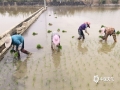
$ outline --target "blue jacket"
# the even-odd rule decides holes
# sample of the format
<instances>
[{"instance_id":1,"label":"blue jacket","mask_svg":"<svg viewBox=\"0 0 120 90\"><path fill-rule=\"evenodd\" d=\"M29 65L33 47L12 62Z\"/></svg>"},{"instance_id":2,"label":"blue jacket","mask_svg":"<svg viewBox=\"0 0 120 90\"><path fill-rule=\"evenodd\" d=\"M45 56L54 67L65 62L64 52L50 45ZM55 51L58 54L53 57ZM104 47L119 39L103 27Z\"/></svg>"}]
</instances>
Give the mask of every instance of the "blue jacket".
<instances>
[{"instance_id":1,"label":"blue jacket","mask_svg":"<svg viewBox=\"0 0 120 90\"><path fill-rule=\"evenodd\" d=\"M84 30L88 27L87 26L85 23L81 25L78 30Z\"/></svg>"},{"instance_id":2,"label":"blue jacket","mask_svg":"<svg viewBox=\"0 0 120 90\"><path fill-rule=\"evenodd\" d=\"M24 42L24 38L20 35L15 35L11 36L12 38L12 45L16 45L17 49L19 45Z\"/></svg>"}]
</instances>

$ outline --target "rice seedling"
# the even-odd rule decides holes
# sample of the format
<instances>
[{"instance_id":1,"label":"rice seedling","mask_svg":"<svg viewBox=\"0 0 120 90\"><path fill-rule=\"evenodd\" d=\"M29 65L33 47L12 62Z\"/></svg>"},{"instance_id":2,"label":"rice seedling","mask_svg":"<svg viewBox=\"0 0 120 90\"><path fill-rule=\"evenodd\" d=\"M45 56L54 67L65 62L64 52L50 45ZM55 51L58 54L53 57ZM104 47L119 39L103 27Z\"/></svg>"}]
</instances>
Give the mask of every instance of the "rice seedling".
<instances>
[{"instance_id":1,"label":"rice seedling","mask_svg":"<svg viewBox=\"0 0 120 90\"><path fill-rule=\"evenodd\" d=\"M104 86L106 86L105 82L103 85Z\"/></svg>"},{"instance_id":2,"label":"rice seedling","mask_svg":"<svg viewBox=\"0 0 120 90\"><path fill-rule=\"evenodd\" d=\"M88 82L87 86L89 87L90 86Z\"/></svg>"},{"instance_id":3,"label":"rice seedling","mask_svg":"<svg viewBox=\"0 0 120 90\"><path fill-rule=\"evenodd\" d=\"M71 37L74 38L74 36Z\"/></svg>"},{"instance_id":4,"label":"rice seedling","mask_svg":"<svg viewBox=\"0 0 120 90\"><path fill-rule=\"evenodd\" d=\"M60 30L58 27L57 31L59 32Z\"/></svg>"},{"instance_id":5,"label":"rice seedling","mask_svg":"<svg viewBox=\"0 0 120 90\"><path fill-rule=\"evenodd\" d=\"M102 25L101 24L101 28L106 26Z\"/></svg>"},{"instance_id":6,"label":"rice seedling","mask_svg":"<svg viewBox=\"0 0 120 90\"><path fill-rule=\"evenodd\" d=\"M56 16L55 18L57 18Z\"/></svg>"},{"instance_id":7,"label":"rice seedling","mask_svg":"<svg viewBox=\"0 0 120 90\"><path fill-rule=\"evenodd\" d=\"M50 33L53 31L49 30L46 32Z\"/></svg>"},{"instance_id":8,"label":"rice seedling","mask_svg":"<svg viewBox=\"0 0 120 90\"><path fill-rule=\"evenodd\" d=\"M62 49L62 46L60 45L56 46L60 49Z\"/></svg>"},{"instance_id":9,"label":"rice seedling","mask_svg":"<svg viewBox=\"0 0 120 90\"><path fill-rule=\"evenodd\" d=\"M32 35L34 36L38 34L39 33L33 32Z\"/></svg>"},{"instance_id":10,"label":"rice seedling","mask_svg":"<svg viewBox=\"0 0 120 90\"><path fill-rule=\"evenodd\" d=\"M100 33L103 31L99 30L99 34Z\"/></svg>"},{"instance_id":11,"label":"rice seedling","mask_svg":"<svg viewBox=\"0 0 120 90\"><path fill-rule=\"evenodd\" d=\"M120 66L120 63L118 63L118 66Z\"/></svg>"},{"instance_id":12,"label":"rice seedling","mask_svg":"<svg viewBox=\"0 0 120 90\"><path fill-rule=\"evenodd\" d=\"M120 33L120 31L117 31L116 34L119 35Z\"/></svg>"},{"instance_id":13,"label":"rice seedling","mask_svg":"<svg viewBox=\"0 0 120 90\"><path fill-rule=\"evenodd\" d=\"M78 86L81 87L81 84Z\"/></svg>"},{"instance_id":14,"label":"rice seedling","mask_svg":"<svg viewBox=\"0 0 120 90\"><path fill-rule=\"evenodd\" d=\"M98 37L102 39L103 37L104 36L100 36Z\"/></svg>"},{"instance_id":15,"label":"rice seedling","mask_svg":"<svg viewBox=\"0 0 120 90\"><path fill-rule=\"evenodd\" d=\"M36 48L38 49L42 49L43 48L39 43Z\"/></svg>"},{"instance_id":16,"label":"rice seedling","mask_svg":"<svg viewBox=\"0 0 120 90\"><path fill-rule=\"evenodd\" d=\"M62 30L63 34L64 33L68 31Z\"/></svg>"},{"instance_id":17,"label":"rice seedling","mask_svg":"<svg viewBox=\"0 0 120 90\"><path fill-rule=\"evenodd\" d=\"M56 14L56 12L53 13Z\"/></svg>"},{"instance_id":18,"label":"rice seedling","mask_svg":"<svg viewBox=\"0 0 120 90\"><path fill-rule=\"evenodd\" d=\"M50 26L52 26L52 23L47 24Z\"/></svg>"},{"instance_id":19,"label":"rice seedling","mask_svg":"<svg viewBox=\"0 0 120 90\"><path fill-rule=\"evenodd\" d=\"M14 54L14 58L18 58L18 52L15 52Z\"/></svg>"}]
</instances>

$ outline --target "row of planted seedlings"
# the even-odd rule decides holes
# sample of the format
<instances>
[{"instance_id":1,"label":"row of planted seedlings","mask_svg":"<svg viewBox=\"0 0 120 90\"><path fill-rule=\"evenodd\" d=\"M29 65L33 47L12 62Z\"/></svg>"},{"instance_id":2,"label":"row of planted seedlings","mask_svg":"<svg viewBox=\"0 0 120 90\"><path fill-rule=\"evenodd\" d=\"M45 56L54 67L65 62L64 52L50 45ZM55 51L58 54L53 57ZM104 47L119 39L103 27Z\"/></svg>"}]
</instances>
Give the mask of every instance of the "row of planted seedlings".
<instances>
[{"instance_id":1,"label":"row of planted seedlings","mask_svg":"<svg viewBox=\"0 0 120 90\"><path fill-rule=\"evenodd\" d=\"M91 57L92 57L90 61L96 59L94 60L99 60L96 62L100 63L102 61L101 58L97 58L100 56L98 54L98 57L94 58L94 55L92 55L88 57ZM103 73L102 70L100 70L98 64L95 64L96 70L97 72L99 70L98 74L99 73L101 72L103 74L104 74L104 70ZM85 59L85 57L82 59L86 61L88 58ZM87 70L87 66L86 68L83 70ZM101 65L104 65L102 62ZM89 65L90 65L89 61L88 64ZM104 56L106 56L105 54ZM104 69L103 67L102 69ZM95 74L97 74L96 72ZM91 58L89 58L89 59L90 59ZM109 63L108 64L109 66ZM89 84L88 83L88 85L89 85Z\"/></svg>"},{"instance_id":2,"label":"row of planted seedlings","mask_svg":"<svg viewBox=\"0 0 120 90\"><path fill-rule=\"evenodd\" d=\"M85 59L82 59L81 57L78 57L73 53L74 54L74 58L72 57L72 59L71 59L71 69L72 70L71 73L70 73L71 75L70 76L71 76L71 82L70 82L70 85L74 85L71 88L84 88L85 85L87 86L88 85L89 87L90 84L89 81L87 81L87 85L86 84L85 80L86 80L86 77L85 74L89 73L87 71L86 63L85 62L83 62ZM81 83L81 80L83 83ZM73 73L72 75L71 73ZM76 58L75 57L76 57ZM83 64L82 64L83 63ZM88 79L89 79L89 78ZM75 85L76 84L76 85Z\"/></svg>"},{"instance_id":3,"label":"row of planted seedlings","mask_svg":"<svg viewBox=\"0 0 120 90\"><path fill-rule=\"evenodd\" d=\"M50 66L47 68L46 64L47 66L46 55L43 56L43 57L36 59L38 58L35 59L31 58L32 61L31 62L29 71L30 75L28 73L28 78L29 76L28 81L28 83L30 78L31 80L30 79L31 85L30 85L32 89L33 87L33 89L37 87L40 89L40 88L44 88L44 84L45 86L44 82L46 81L44 77L46 71L50 72L46 69L51 69L49 68L51 66L49 64L51 63L48 63L48 66ZM39 86L36 85L40 84L39 85Z\"/></svg>"},{"instance_id":4,"label":"row of planted seedlings","mask_svg":"<svg viewBox=\"0 0 120 90\"><path fill-rule=\"evenodd\" d=\"M73 82L72 82L72 79L70 83L71 86ZM87 86L90 86L90 84L89 83L87 83ZM67 63L65 58L65 66ZM74 72L77 72L74 70L74 67L72 66L73 67L73 70ZM73 86L71 87L73 89L75 88ZM78 62L76 61L76 65ZM67 70L67 66L65 68ZM85 66L85 64L82 65ZM69 72L66 73L69 74ZM52 82L49 80L49 82ZM86 68L84 70L86 70ZM76 73L75 75L77 75ZM57 76L57 73L56 76ZM73 61L73 60L72 60ZM75 64L74 64L75 65ZM96 65L96 64L95 65ZM98 68L97 69L98 69ZM62 75L62 74L61 75ZM84 78L84 77L83 78ZM34 79L35 80L35 79ZM84 80L84 79L83 80ZM63 80L64 81L64 80ZM81 85L80 85L81 86Z\"/></svg>"},{"instance_id":5,"label":"row of planted seedlings","mask_svg":"<svg viewBox=\"0 0 120 90\"><path fill-rule=\"evenodd\" d=\"M38 72L38 67L40 63L40 58L38 60L35 61L35 59L32 58L31 59L32 62L31 62L30 68L28 72L29 74L25 77L25 80L27 80L26 83L29 82L30 77L33 77L33 78L31 78L32 79L32 81L30 81L32 84L31 86L35 87L36 81L37 80L37 76L36 75L38 75L36 74ZM31 19L31 22L32 20L36 20L43 11L40 11L38 14ZM37 46L36 46L37 49L42 49L43 47L40 44L37 44ZM33 36L35 36L39 34L35 32L32 33ZM27 88L30 89L29 87L27 87L27 85L29 85L29 84L26 84L26 90ZM35 63L36 65L34 65ZM34 72L34 74L32 72ZM32 76L29 76L32 75ZM33 71L33 70L35 70ZM31 74L29 75L29 74ZM43 76L43 74L42 75ZM34 66L33 65L34 65Z\"/></svg>"},{"instance_id":6,"label":"row of planted seedlings","mask_svg":"<svg viewBox=\"0 0 120 90\"><path fill-rule=\"evenodd\" d=\"M63 79L63 81L65 81L64 84L67 82L67 83L69 83L69 85L71 89L74 89L73 81L72 80L69 79L69 80L65 80ZM61 65L61 67L64 66L64 68L67 71L68 68L67 68L68 62L67 62L68 57L67 58L65 57L63 58L64 60L63 61L64 61L64 65ZM69 68L74 71L74 74L73 75L75 75L75 76L77 75L75 70L74 70L74 67L73 67L74 65L71 64L71 65L70 65L71 67ZM71 73L69 73L69 71L68 72L66 72L66 77L67 77L67 75L70 77L71 75L68 74L72 74L72 70ZM53 32L51 30L48 30L48 33ZM71 60L71 62L73 62L73 59L71 59L69 60L70 63L70 60ZM62 30L63 33L66 32L65 30ZM52 26L52 24L51 23L49 23L50 26ZM65 52L63 51L63 55L65 55ZM71 46L73 46L72 42L71 42ZM65 87L65 85L63 85L63 89ZM71 37L74 38L74 36ZM60 30L60 29L57 29ZM77 64L77 61L76 61ZM70 53L70 51L69 52ZM69 80L71 80L69 81ZM72 66L71 66L72 65ZM72 69L71 68L72 68ZM64 73L65 74L65 73ZM65 76L65 75L64 76ZM77 79L76 79L77 80Z\"/></svg>"},{"instance_id":7,"label":"row of planted seedlings","mask_svg":"<svg viewBox=\"0 0 120 90\"><path fill-rule=\"evenodd\" d=\"M12 78L15 71L15 67L14 69L15 64L13 63L7 62L8 57L6 58L5 56L4 60L1 61L0 66L0 89L2 90L6 90L10 88L13 89L15 89L16 84Z\"/></svg>"}]
</instances>

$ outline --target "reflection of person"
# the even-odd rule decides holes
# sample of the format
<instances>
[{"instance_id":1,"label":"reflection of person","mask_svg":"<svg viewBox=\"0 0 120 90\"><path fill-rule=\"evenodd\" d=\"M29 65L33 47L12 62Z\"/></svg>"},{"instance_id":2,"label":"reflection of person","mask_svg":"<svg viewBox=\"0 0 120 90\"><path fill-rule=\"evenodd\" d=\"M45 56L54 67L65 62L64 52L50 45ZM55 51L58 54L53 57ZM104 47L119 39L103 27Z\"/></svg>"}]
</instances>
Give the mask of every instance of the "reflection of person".
<instances>
[{"instance_id":1,"label":"reflection of person","mask_svg":"<svg viewBox=\"0 0 120 90\"><path fill-rule=\"evenodd\" d=\"M88 51L87 47L84 46L83 48L82 45L83 42L78 42L78 50L84 54Z\"/></svg>"},{"instance_id":2,"label":"reflection of person","mask_svg":"<svg viewBox=\"0 0 120 90\"><path fill-rule=\"evenodd\" d=\"M90 27L90 23L88 22L83 23L79 28L78 31L79 36L78 40L80 40L82 37L84 41L85 37L85 34L84 36L83 30L85 30L85 31L89 36L89 33L87 31L87 27L91 28Z\"/></svg>"},{"instance_id":3,"label":"reflection of person","mask_svg":"<svg viewBox=\"0 0 120 90\"><path fill-rule=\"evenodd\" d=\"M51 47L53 50L58 46L60 45L60 35L55 31L54 31L51 36Z\"/></svg>"},{"instance_id":4,"label":"reflection of person","mask_svg":"<svg viewBox=\"0 0 120 90\"><path fill-rule=\"evenodd\" d=\"M102 46L98 51L98 52L102 52L107 53L111 51L115 46L116 43L115 42L111 44L113 45L108 45L107 41L106 43L99 42L103 45Z\"/></svg>"},{"instance_id":5,"label":"reflection of person","mask_svg":"<svg viewBox=\"0 0 120 90\"><path fill-rule=\"evenodd\" d=\"M25 75L27 71L27 59L24 61L15 61L16 71L14 74L14 76L17 80L18 79L25 77Z\"/></svg>"},{"instance_id":6,"label":"reflection of person","mask_svg":"<svg viewBox=\"0 0 120 90\"><path fill-rule=\"evenodd\" d=\"M103 33L104 31L105 35L101 38L106 41L107 41L108 36L111 36L112 35L115 43L116 41L117 43L116 36L115 29L111 27L107 27L103 26L101 28L101 33Z\"/></svg>"},{"instance_id":7,"label":"reflection of person","mask_svg":"<svg viewBox=\"0 0 120 90\"><path fill-rule=\"evenodd\" d=\"M53 62L56 68L59 66L60 62L60 60L61 52L56 52L58 53L52 53Z\"/></svg>"},{"instance_id":8,"label":"reflection of person","mask_svg":"<svg viewBox=\"0 0 120 90\"><path fill-rule=\"evenodd\" d=\"M20 53L19 53L19 50L21 50L21 52L25 53L25 54L30 55L31 53L24 49L24 39L23 36L20 35L13 35L11 36L9 35L7 37L5 41L5 45L6 47L10 47L12 45L13 47L12 47L12 51L15 52L14 48L16 46L16 52L18 52L18 58L20 58ZM20 46L21 46L21 47ZM20 47L20 48L19 47Z\"/></svg>"}]
</instances>

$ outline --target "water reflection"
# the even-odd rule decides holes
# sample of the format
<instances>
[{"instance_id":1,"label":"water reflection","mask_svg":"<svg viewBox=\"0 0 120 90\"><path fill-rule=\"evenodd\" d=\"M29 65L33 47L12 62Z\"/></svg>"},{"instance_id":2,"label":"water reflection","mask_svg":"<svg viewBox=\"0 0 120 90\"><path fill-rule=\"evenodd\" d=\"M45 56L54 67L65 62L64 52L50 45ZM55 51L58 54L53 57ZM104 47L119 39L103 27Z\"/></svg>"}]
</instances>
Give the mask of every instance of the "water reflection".
<instances>
[{"instance_id":1,"label":"water reflection","mask_svg":"<svg viewBox=\"0 0 120 90\"><path fill-rule=\"evenodd\" d=\"M82 44L85 42L83 41L78 41L78 50L83 54L85 54L88 50L86 46L83 47Z\"/></svg>"},{"instance_id":2,"label":"water reflection","mask_svg":"<svg viewBox=\"0 0 120 90\"><path fill-rule=\"evenodd\" d=\"M113 47L114 48L116 44L115 42L110 45L106 42L104 43L103 44L100 40L100 44L102 45L101 48L98 49L98 52L102 52L107 54L107 53L112 51Z\"/></svg>"},{"instance_id":3,"label":"water reflection","mask_svg":"<svg viewBox=\"0 0 120 90\"><path fill-rule=\"evenodd\" d=\"M4 16L4 15L8 14L8 16L16 16L20 14L27 16L27 15L31 14L40 8L41 7L37 8L29 7L30 8L24 7L14 7L10 8L6 7L0 7L0 14Z\"/></svg>"},{"instance_id":4,"label":"water reflection","mask_svg":"<svg viewBox=\"0 0 120 90\"><path fill-rule=\"evenodd\" d=\"M73 15L79 12L84 13L95 13L98 12L96 13L109 12L113 12L113 13L117 11L115 10L120 10L120 8L118 7L87 7L73 6L72 7L66 6L61 6L63 7L57 6L59 7L51 7L49 11L52 12L53 12L53 11L57 13L58 16L64 16L62 15L69 16ZM52 9L51 10L51 8L52 8ZM80 14L79 13L79 15L80 15Z\"/></svg>"},{"instance_id":5,"label":"water reflection","mask_svg":"<svg viewBox=\"0 0 120 90\"><path fill-rule=\"evenodd\" d=\"M60 63L61 52L56 52L58 53L52 53L53 62L56 69L59 65Z\"/></svg>"},{"instance_id":6,"label":"water reflection","mask_svg":"<svg viewBox=\"0 0 120 90\"><path fill-rule=\"evenodd\" d=\"M14 63L15 68L16 66L16 70L13 76L15 79L20 79L24 77L25 77L27 70L27 59L23 61L19 60L20 61L16 60Z\"/></svg>"},{"instance_id":7,"label":"water reflection","mask_svg":"<svg viewBox=\"0 0 120 90\"><path fill-rule=\"evenodd\" d=\"M19 7L15 8L15 7L10 8L6 7L0 7L0 21L1 19L0 26L1 24L0 29L0 33L6 32L5 31L10 29L12 27L16 25L27 18L29 16L34 12L38 10L40 7Z\"/></svg>"}]
</instances>

